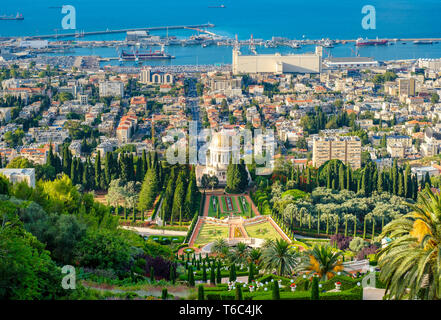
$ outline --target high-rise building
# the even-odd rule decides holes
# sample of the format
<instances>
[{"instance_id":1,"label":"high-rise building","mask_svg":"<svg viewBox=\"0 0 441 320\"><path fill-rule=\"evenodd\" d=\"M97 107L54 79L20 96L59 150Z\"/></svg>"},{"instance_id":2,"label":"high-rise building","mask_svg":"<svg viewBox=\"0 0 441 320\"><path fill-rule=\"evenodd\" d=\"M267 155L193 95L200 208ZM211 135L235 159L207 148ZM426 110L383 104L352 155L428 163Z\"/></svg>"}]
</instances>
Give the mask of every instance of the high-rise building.
<instances>
[{"instance_id":1,"label":"high-rise building","mask_svg":"<svg viewBox=\"0 0 441 320\"><path fill-rule=\"evenodd\" d=\"M346 137L336 136L338 137L318 137L313 140L313 164L315 167L319 167L329 160L337 159L342 161L345 165L349 164L353 169L357 169L361 167L361 140L357 137L352 136Z\"/></svg>"},{"instance_id":2,"label":"high-rise building","mask_svg":"<svg viewBox=\"0 0 441 320\"><path fill-rule=\"evenodd\" d=\"M167 84L172 85L174 82L174 78L172 74L168 73L156 72L152 72L151 67L146 67L148 68L143 68L140 73L140 83L145 84Z\"/></svg>"},{"instance_id":3,"label":"high-rise building","mask_svg":"<svg viewBox=\"0 0 441 320\"><path fill-rule=\"evenodd\" d=\"M399 95L408 97L411 96L415 96L416 91L415 88L415 79L413 78L401 78L399 79L398 80L398 85Z\"/></svg>"}]
</instances>

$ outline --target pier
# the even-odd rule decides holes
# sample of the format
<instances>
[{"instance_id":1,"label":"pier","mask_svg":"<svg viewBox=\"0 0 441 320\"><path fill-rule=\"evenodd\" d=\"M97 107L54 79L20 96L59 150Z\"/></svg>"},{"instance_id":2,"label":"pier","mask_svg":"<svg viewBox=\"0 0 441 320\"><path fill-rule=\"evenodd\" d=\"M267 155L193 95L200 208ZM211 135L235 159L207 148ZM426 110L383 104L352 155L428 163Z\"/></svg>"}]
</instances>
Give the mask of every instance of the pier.
<instances>
[{"instance_id":1,"label":"pier","mask_svg":"<svg viewBox=\"0 0 441 320\"><path fill-rule=\"evenodd\" d=\"M136 28L120 29L112 30L98 31L82 32L81 37L85 36L89 36L111 34L115 34L131 32L136 31L153 31L168 30L191 29L214 28L216 25L209 23L206 24L194 25L163 26L156 27ZM74 37L78 36L78 33L62 33L60 34L43 35L33 36L29 36L21 37L28 40L39 39L53 39ZM9 40L19 38L19 37L5 37L1 37L0 40Z\"/></svg>"}]
</instances>

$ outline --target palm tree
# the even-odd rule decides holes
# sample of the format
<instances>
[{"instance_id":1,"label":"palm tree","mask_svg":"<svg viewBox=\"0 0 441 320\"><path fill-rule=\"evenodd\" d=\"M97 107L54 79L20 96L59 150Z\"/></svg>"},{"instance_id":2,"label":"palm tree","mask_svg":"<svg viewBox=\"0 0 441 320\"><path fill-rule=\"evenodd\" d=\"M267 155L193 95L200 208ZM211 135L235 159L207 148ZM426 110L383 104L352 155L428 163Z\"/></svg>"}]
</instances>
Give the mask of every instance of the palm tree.
<instances>
[{"instance_id":1,"label":"palm tree","mask_svg":"<svg viewBox=\"0 0 441 320\"><path fill-rule=\"evenodd\" d=\"M373 240L375 236L375 231L376 217L373 213L371 217L372 225L372 232L371 239Z\"/></svg>"},{"instance_id":2,"label":"palm tree","mask_svg":"<svg viewBox=\"0 0 441 320\"><path fill-rule=\"evenodd\" d=\"M248 256L249 262L253 263L255 266L259 266L261 262L262 252L259 248L253 248L249 251Z\"/></svg>"},{"instance_id":3,"label":"palm tree","mask_svg":"<svg viewBox=\"0 0 441 320\"><path fill-rule=\"evenodd\" d=\"M343 216L344 222L345 227L344 236L347 237L347 232L348 220L350 219L350 215L348 214L346 214Z\"/></svg>"},{"instance_id":4,"label":"palm tree","mask_svg":"<svg viewBox=\"0 0 441 320\"><path fill-rule=\"evenodd\" d=\"M342 258L342 252L334 251L332 247L328 245L320 246L315 245L313 249L306 252L302 259L302 261L298 268L299 271L305 271L309 273L317 273L319 276L321 281L325 281L334 277L337 272L346 273L343 271Z\"/></svg>"},{"instance_id":5,"label":"palm tree","mask_svg":"<svg viewBox=\"0 0 441 320\"><path fill-rule=\"evenodd\" d=\"M228 254L229 250L229 247L225 239L221 238L215 240L211 250L212 252L217 254L222 257L224 257Z\"/></svg>"},{"instance_id":6,"label":"palm tree","mask_svg":"<svg viewBox=\"0 0 441 320\"><path fill-rule=\"evenodd\" d=\"M354 235L352 236L356 237L357 227L357 218L354 214L353 218L354 228Z\"/></svg>"},{"instance_id":7,"label":"palm tree","mask_svg":"<svg viewBox=\"0 0 441 320\"><path fill-rule=\"evenodd\" d=\"M384 227L381 237L388 237L393 240L378 252L378 264L381 269L380 280L386 284L386 293L389 298L402 299L407 297L411 300L415 298L433 300L441 298L441 266L440 261L441 249L441 195L433 193L427 186L424 191L419 194L418 201L415 205L407 204L414 210L401 217L396 218Z\"/></svg>"},{"instance_id":8,"label":"palm tree","mask_svg":"<svg viewBox=\"0 0 441 320\"><path fill-rule=\"evenodd\" d=\"M249 249L247 245L245 243L239 242L230 253L229 258L231 263L240 264L246 264L248 259L249 253Z\"/></svg>"},{"instance_id":9,"label":"palm tree","mask_svg":"<svg viewBox=\"0 0 441 320\"><path fill-rule=\"evenodd\" d=\"M262 257L262 262L265 269L270 272L275 269L279 276L290 274L297 264L299 259L299 254L290 248L290 244L286 241L282 239L278 239L274 241L268 242L263 250Z\"/></svg>"}]
</instances>

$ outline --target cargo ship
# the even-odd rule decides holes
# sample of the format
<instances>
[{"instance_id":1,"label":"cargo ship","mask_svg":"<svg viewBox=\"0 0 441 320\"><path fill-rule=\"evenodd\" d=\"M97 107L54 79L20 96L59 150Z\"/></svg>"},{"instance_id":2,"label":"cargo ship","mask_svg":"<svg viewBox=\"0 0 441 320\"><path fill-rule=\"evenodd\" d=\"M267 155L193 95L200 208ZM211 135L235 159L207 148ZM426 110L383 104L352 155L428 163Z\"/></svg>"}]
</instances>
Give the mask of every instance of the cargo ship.
<instances>
[{"instance_id":1,"label":"cargo ship","mask_svg":"<svg viewBox=\"0 0 441 320\"><path fill-rule=\"evenodd\" d=\"M224 5L221 5L217 6L210 6L207 8L226 8L226 6Z\"/></svg>"},{"instance_id":2,"label":"cargo ship","mask_svg":"<svg viewBox=\"0 0 441 320\"><path fill-rule=\"evenodd\" d=\"M0 20L24 20L24 18L22 14L18 13L17 14L16 16L5 16L7 15L0 16Z\"/></svg>"},{"instance_id":3,"label":"cargo ship","mask_svg":"<svg viewBox=\"0 0 441 320\"><path fill-rule=\"evenodd\" d=\"M163 49L152 52L150 49L150 52L138 52L138 51L131 53L124 51L123 50L120 56L120 59L124 61L133 61L159 59L174 59L175 57L168 54L167 54Z\"/></svg>"},{"instance_id":4,"label":"cargo ship","mask_svg":"<svg viewBox=\"0 0 441 320\"><path fill-rule=\"evenodd\" d=\"M356 46L369 46L386 45L388 42L388 40L371 40L359 38L356 42Z\"/></svg>"}]
</instances>

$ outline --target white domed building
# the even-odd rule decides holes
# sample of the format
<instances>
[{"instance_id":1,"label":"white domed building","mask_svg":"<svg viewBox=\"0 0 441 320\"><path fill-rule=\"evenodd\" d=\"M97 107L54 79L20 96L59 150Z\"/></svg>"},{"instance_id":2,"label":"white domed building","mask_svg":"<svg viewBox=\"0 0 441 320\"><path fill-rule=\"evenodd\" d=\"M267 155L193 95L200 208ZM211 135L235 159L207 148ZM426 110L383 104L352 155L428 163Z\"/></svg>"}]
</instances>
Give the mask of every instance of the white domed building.
<instances>
[{"instance_id":1,"label":"white domed building","mask_svg":"<svg viewBox=\"0 0 441 320\"><path fill-rule=\"evenodd\" d=\"M217 132L213 134L206 155L206 165L198 165L196 169L196 176L198 185L200 186L202 176L206 174L210 176L216 176L219 181L219 186L226 186L227 171L231 156L234 154L240 155L240 143L233 143L233 136L237 135L234 131L230 131L222 130L224 131Z\"/></svg>"}]
</instances>

